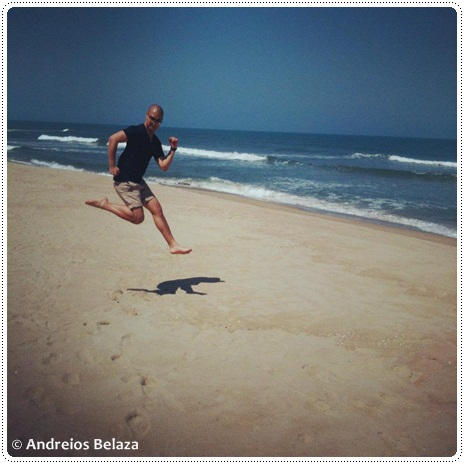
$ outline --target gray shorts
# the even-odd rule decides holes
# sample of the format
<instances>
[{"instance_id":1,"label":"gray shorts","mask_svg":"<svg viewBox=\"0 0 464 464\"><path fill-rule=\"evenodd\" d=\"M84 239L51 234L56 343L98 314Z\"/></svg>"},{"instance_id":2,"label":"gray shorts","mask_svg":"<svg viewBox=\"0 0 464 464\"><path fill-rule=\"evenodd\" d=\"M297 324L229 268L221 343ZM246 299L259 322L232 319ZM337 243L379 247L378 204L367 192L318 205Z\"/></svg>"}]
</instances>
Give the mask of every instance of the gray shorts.
<instances>
[{"instance_id":1,"label":"gray shorts","mask_svg":"<svg viewBox=\"0 0 464 464\"><path fill-rule=\"evenodd\" d=\"M155 197L155 196L149 187L143 179L141 183L129 182L114 182L114 187L117 193L123 201L131 210L140 207L142 207L144 203Z\"/></svg>"}]
</instances>

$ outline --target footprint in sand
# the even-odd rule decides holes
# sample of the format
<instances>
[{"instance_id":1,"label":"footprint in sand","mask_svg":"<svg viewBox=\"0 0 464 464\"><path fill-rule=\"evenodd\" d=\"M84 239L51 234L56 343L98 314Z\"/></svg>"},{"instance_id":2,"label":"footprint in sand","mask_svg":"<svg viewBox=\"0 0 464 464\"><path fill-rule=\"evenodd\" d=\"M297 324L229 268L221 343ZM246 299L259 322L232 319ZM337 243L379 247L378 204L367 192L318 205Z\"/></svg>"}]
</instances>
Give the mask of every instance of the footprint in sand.
<instances>
[{"instance_id":1,"label":"footprint in sand","mask_svg":"<svg viewBox=\"0 0 464 464\"><path fill-rule=\"evenodd\" d=\"M124 375L119 379L123 382L127 384L128 383L132 383L136 381L135 379L138 379L138 376L134 375Z\"/></svg>"},{"instance_id":2,"label":"footprint in sand","mask_svg":"<svg viewBox=\"0 0 464 464\"><path fill-rule=\"evenodd\" d=\"M129 343L132 337L132 334L129 333L121 337L121 339L120 346L123 347Z\"/></svg>"},{"instance_id":3,"label":"footprint in sand","mask_svg":"<svg viewBox=\"0 0 464 464\"><path fill-rule=\"evenodd\" d=\"M314 403L314 407L320 412L325 413L331 411L332 407L326 402L322 400L318 400Z\"/></svg>"},{"instance_id":4,"label":"footprint in sand","mask_svg":"<svg viewBox=\"0 0 464 464\"><path fill-rule=\"evenodd\" d=\"M131 316L137 316L138 314L138 312L136 308L132 307L126 308L125 307L121 309L127 314Z\"/></svg>"},{"instance_id":5,"label":"footprint in sand","mask_svg":"<svg viewBox=\"0 0 464 464\"><path fill-rule=\"evenodd\" d=\"M101 330L107 326L110 325L110 322L106 321L98 321L97 324L97 329L100 330Z\"/></svg>"},{"instance_id":6,"label":"footprint in sand","mask_svg":"<svg viewBox=\"0 0 464 464\"><path fill-rule=\"evenodd\" d=\"M122 351L124 351L124 347L129 343L131 338L131 334L127 334L123 336L122 336L120 341L119 348L119 352L116 353L111 356L111 359L114 361L118 359L123 355Z\"/></svg>"},{"instance_id":7,"label":"footprint in sand","mask_svg":"<svg viewBox=\"0 0 464 464\"><path fill-rule=\"evenodd\" d=\"M62 378L63 382L69 385L76 385L80 384L80 377L78 373L66 373Z\"/></svg>"},{"instance_id":8,"label":"footprint in sand","mask_svg":"<svg viewBox=\"0 0 464 464\"><path fill-rule=\"evenodd\" d=\"M42 364L47 365L48 365L54 362L58 361L59 357L60 356L56 353L50 353L49 355L45 356L43 360L42 359Z\"/></svg>"},{"instance_id":9,"label":"footprint in sand","mask_svg":"<svg viewBox=\"0 0 464 464\"><path fill-rule=\"evenodd\" d=\"M126 416L125 421L130 430L138 437L144 437L150 430L150 424L148 420L142 415L136 411L131 413Z\"/></svg>"},{"instance_id":10,"label":"footprint in sand","mask_svg":"<svg viewBox=\"0 0 464 464\"><path fill-rule=\"evenodd\" d=\"M36 407L40 410L46 410L54 406L54 402L52 398L48 395L44 388L40 387L32 387L27 389L23 396L23 398L28 400Z\"/></svg>"},{"instance_id":11,"label":"footprint in sand","mask_svg":"<svg viewBox=\"0 0 464 464\"><path fill-rule=\"evenodd\" d=\"M115 301L119 303L123 295L123 291L118 289L113 292L111 298L114 302Z\"/></svg>"}]
</instances>

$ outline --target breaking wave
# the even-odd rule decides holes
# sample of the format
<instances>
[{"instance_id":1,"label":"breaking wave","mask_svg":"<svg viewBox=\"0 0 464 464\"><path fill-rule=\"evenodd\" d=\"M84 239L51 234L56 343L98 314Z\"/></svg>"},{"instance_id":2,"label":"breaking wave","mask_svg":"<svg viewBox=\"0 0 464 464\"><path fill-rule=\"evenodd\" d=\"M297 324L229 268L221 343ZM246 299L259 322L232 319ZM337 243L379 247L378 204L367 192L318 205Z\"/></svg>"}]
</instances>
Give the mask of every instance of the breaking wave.
<instances>
[{"instance_id":1,"label":"breaking wave","mask_svg":"<svg viewBox=\"0 0 464 464\"><path fill-rule=\"evenodd\" d=\"M337 203L309 196L302 197L288 193L280 192L263 187L233 182L214 177L202 181L191 179L167 179L152 177L146 180L165 185L193 188L232 194L262 201L272 202L305 209L310 211L330 213L366 219L376 222L412 228L427 232L456 238L456 231L444 225L436 224L422 220L404 217L379 210L366 210L348 202L342 203Z\"/></svg>"},{"instance_id":2,"label":"breaking wave","mask_svg":"<svg viewBox=\"0 0 464 464\"><path fill-rule=\"evenodd\" d=\"M394 155L373 154L365 153L355 153L350 156L351 159L381 158L385 158L392 162L397 163L402 163L420 165L432 166L452 168L457 168L457 162L434 160L428 160L416 159Z\"/></svg>"},{"instance_id":3,"label":"breaking wave","mask_svg":"<svg viewBox=\"0 0 464 464\"><path fill-rule=\"evenodd\" d=\"M235 152L225 152L212 150L200 149L184 147L180 147L178 151L179 155L207 158L209 159L228 160L233 160L253 162L266 162L268 158L266 155L259 155L251 153ZM163 146L163 149L167 152L170 148L166 146Z\"/></svg>"},{"instance_id":4,"label":"breaking wave","mask_svg":"<svg viewBox=\"0 0 464 464\"><path fill-rule=\"evenodd\" d=\"M99 139L97 138L90 138L71 136L54 136L43 134L38 137L38 140L51 141L57 141L67 143L86 143L84 144L93 143L97 143Z\"/></svg>"}]
</instances>

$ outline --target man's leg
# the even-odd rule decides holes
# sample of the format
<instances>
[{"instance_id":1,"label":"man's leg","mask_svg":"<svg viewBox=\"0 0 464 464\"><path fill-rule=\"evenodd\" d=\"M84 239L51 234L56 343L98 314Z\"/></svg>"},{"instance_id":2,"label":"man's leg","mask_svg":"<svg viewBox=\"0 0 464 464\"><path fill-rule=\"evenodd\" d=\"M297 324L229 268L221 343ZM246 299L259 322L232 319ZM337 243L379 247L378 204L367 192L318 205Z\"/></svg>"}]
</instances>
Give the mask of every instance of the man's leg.
<instances>
[{"instance_id":1,"label":"man's leg","mask_svg":"<svg viewBox=\"0 0 464 464\"><path fill-rule=\"evenodd\" d=\"M105 210L110 212L121 218L134 224L141 224L144 219L143 207L139 207L132 209L125 205L121 205L110 203L106 197L100 200L87 200L85 203L90 206Z\"/></svg>"},{"instance_id":2,"label":"man's leg","mask_svg":"<svg viewBox=\"0 0 464 464\"><path fill-rule=\"evenodd\" d=\"M143 204L149 210L153 217L154 222L156 226L163 236L167 243L169 247L172 254L187 254L191 252L191 248L186 248L179 245L175 240L172 234L169 226L165 217L160 203L156 198L152 198Z\"/></svg>"}]
</instances>

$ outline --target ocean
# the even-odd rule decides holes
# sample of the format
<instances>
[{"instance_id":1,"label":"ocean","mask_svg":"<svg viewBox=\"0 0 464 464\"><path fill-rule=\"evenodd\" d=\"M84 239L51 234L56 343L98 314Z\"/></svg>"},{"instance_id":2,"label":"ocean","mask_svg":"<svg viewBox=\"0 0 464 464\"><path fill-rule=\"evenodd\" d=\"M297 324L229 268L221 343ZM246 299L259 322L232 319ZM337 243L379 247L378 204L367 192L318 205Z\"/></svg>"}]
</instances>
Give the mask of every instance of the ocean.
<instances>
[{"instance_id":1,"label":"ocean","mask_svg":"<svg viewBox=\"0 0 464 464\"><path fill-rule=\"evenodd\" d=\"M167 153L170 135L179 137L179 148L169 172L162 172L152 161L144 178L148 181L165 185L224 192L262 201L283 204L306 210L413 229L450 237L457 237L457 140L286 133L194 129L160 127L157 133ZM7 141L8 161L79 172L87 171L108 176L107 143L109 135L127 126L87 124L9 121ZM109 177L107 192L95 192L96 196L105 194L116 199Z\"/></svg>"}]
</instances>

